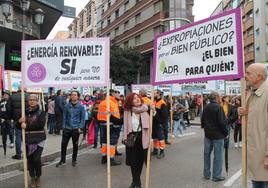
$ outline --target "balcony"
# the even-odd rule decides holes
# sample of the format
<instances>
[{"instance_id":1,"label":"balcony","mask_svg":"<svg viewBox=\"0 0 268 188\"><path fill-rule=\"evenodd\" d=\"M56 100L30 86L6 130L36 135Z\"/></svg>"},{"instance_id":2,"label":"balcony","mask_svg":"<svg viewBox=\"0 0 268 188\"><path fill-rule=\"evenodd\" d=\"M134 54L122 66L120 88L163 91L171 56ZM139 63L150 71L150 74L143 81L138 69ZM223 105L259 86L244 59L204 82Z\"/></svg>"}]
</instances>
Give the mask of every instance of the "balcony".
<instances>
[{"instance_id":1,"label":"balcony","mask_svg":"<svg viewBox=\"0 0 268 188\"><path fill-rule=\"evenodd\" d=\"M253 10L253 1L249 1L244 5L243 10L243 17L245 15L252 10Z\"/></svg>"},{"instance_id":2,"label":"balcony","mask_svg":"<svg viewBox=\"0 0 268 188\"><path fill-rule=\"evenodd\" d=\"M254 35L252 34L248 36L245 36L244 43L244 47L246 47L254 43Z\"/></svg>"},{"instance_id":3,"label":"balcony","mask_svg":"<svg viewBox=\"0 0 268 188\"><path fill-rule=\"evenodd\" d=\"M243 31L245 31L254 26L254 23L253 18L249 18L249 19L244 22L246 23L243 23Z\"/></svg>"}]
</instances>

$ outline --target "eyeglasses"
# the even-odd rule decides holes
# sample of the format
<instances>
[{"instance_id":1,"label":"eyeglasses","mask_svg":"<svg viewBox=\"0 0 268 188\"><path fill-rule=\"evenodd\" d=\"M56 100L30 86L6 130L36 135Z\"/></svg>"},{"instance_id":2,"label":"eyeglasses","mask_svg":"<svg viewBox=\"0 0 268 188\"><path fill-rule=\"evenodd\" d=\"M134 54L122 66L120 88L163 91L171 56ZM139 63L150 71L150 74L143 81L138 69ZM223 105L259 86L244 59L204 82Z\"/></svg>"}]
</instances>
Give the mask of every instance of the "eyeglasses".
<instances>
[{"instance_id":1,"label":"eyeglasses","mask_svg":"<svg viewBox=\"0 0 268 188\"><path fill-rule=\"evenodd\" d=\"M38 101L35 99L29 99L29 101Z\"/></svg>"}]
</instances>

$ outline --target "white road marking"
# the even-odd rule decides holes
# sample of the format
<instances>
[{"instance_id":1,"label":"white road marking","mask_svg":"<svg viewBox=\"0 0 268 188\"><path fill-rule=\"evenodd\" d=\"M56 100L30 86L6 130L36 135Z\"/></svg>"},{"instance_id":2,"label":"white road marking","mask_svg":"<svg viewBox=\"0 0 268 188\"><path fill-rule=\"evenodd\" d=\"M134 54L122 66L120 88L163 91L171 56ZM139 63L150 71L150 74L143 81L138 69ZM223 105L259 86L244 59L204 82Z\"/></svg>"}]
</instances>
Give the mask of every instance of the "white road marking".
<instances>
[{"instance_id":1,"label":"white road marking","mask_svg":"<svg viewBox=\"0 0 268 188\"><path fill-rule=\"evenodd\" d=\"M238 180L242 174L242 169L239 170L230 178L225 182L224 186L227 187L231 187L234 183L234 182Z\"/></svg>"}]
</instances>

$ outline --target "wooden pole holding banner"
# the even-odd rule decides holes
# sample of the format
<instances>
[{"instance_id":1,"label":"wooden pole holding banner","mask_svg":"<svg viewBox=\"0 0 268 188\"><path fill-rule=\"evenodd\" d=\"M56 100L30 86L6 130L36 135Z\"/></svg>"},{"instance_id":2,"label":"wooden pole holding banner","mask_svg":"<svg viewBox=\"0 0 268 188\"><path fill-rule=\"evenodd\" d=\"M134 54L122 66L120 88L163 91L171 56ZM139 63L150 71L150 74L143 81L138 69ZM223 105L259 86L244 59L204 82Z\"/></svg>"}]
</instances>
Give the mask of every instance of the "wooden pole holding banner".
<instances>
[{"instance_id":1,"label":"wooden pole holding banner","mask_svg":"<svg viewBox=\"0 0 268 188\"><path fill-rule=\"evenodd\" d=\"M107 135L106 133L107 141L107 188L111 188L111 173L110 156L110 84L108 84L106 94L106 100L107 116L107 123L106 127L107 131L106 130Z\"/></svg>"},{"instance_id":2,"label":"wooden pole holding banner","mask_svg":"<svg viewBox=\"0 0 268 188\"><path fill-rule=\"evenodd\" d=\"M247 116L244 116L242 119L242 145L243 143L242 152L242 186L243 188L247 188ZM242 105L240 106L248 108L248 104L246 104L246 82L244 78L242 81L241 79L241 99Z\"/></svg>"},{"instance_id":3,"label":"wooden pole holding banner","mask_svg":"<svg viewBox=\"0 0 268 188\"><path fill-rule=\"evenodd\" d=\"M46 108L45 110L45 103L44 96L44 92L42 88L41 89L41 99L42 103L40 104L42 104L42 108L45 113ZM46 119L46 125L45 123L46 127L45 125L44 129L46 135L48 132L47 121L47 117Z\"/></svg>"},{"instance_id":4,"label":"wooden pole holding banner","mask_svg":"<svg viewBox=\"0 0 268 188\"><path fill-rule=\"evenodd\" d=\"M28 188L28 174L27 161L26 150L25 133L25 129L22 129L22 141L23 157L23 161L24 177L24 187L27 188ZM21 112L22 112L21 116L24 117L25 117L25 93L24 88L21 87Z\"/></svg>"},{"instance_id":5,"label":"wooden pole holding banner","mask_svg":"<svg viewBox=\"0 0 268 188\"><path fill-rule=\"evenodd\" d=\"M170 135L174 135L173 134L173 98L172 93L171 91L169 95L170 101ZM172 136L170 137L173 138Z\"/></svg>"},{"instance_id":6,"label":"wooden pole holding banner","mask_svg":"<svg viewBox=\"0 0 268 188\"><path fill-rule=\"evenodd\" d=\"M149 188L150 171L150 163L151 155L152 139L152 134L153 118L153 111L151 106L150 111L150 119L149 136L149 144L147 154L147 164L146 173L145 184L145 188ZM152 87L151 98L151 103L153 106L154 96L154 90Z\"/></svg>"}]
</instances>

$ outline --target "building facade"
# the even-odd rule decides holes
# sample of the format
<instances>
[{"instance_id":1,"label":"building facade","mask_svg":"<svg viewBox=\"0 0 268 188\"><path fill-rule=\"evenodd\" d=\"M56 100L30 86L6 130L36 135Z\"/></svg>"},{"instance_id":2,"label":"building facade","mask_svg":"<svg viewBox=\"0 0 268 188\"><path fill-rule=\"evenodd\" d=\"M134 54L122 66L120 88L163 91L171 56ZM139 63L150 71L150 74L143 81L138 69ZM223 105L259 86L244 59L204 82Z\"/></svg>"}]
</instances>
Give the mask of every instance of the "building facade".
<instances>
[{"instance_id":1,"label":"building facade","mask_svg":"<svg viewBox=\"0 0 268 188\"><path fill-rule=\"evenodd\" d=\"M144 59L145 59L142 66L141 78L141 82L146 83L151 83L152 73L153 41L155 36L169 29L174 29L174 26L179 27L188 23L185 20L194 21L194 17L192 14L192 8L194 4L194 0L103 0L98 3L97 12L97 24L98 36L103 37L110 37L112 45L117 45L123 48L137 47L143 55ZM179 18L186 19L183 21Z\"/></svg>"},{"instance_id":2,"label":"building facade","mask_svg":"<svg viewBox=\"0 0 268 188\"><path fill-rule=\"evenodd\" d=\"M76 38L95 37L97 36L96 25L96 4L94 0L91 0L78 15L69 26L68 28L69 30L69 38Z\"/></svg>"},{"instance_id":3,"label":"building facade","mask_svg":"<svg viewBox=\"0 0 268 188\"><path fill-rule=\"evenodd\" d=\"M223 11L229 10L234 8L241 7L242 12L243 28L244 50L244 61L246 66L252 63L257 62L268 62L268 34L267 36L268 28L268 0L223 0L214 11L213 16Z\"/></svg>"},{"instance_id":4,"label":"building facade","mask_svg":"<svg viewBox=\"0 0 268 188\"><path fill-rule=\"evenodd\" d=\"M2 9L0 9L0 64L6 70L20 70L21 62L21 51L22 29L21 25L22 21L22 11L20 7L20 0L13 0L14 7L12 12L8 19L8 21L2 13ZM45 39L53 28L55 24L62 14L64 9L64 0L56 0L58 1L50 0L37 0L33 1L30 1L30 7L26 14L27 25L25 28L26 40ZM44 21L42 25L38 26L34 21L34 12L37 8L41 8L45 13L44 17Z\"/></svg>"}]
</instances>

